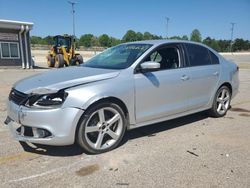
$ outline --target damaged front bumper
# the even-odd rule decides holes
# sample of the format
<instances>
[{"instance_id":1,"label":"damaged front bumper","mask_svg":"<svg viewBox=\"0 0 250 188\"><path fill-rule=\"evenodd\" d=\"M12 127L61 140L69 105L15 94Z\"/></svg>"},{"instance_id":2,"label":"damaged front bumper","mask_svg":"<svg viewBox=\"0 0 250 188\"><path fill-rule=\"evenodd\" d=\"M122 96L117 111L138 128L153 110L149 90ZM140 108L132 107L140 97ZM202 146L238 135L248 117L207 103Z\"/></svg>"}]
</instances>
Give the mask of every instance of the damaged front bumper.
<instances>
[{"instance_id":1,"label":"damaged front bumper","mask_svg":"<svg viewBox=\"0 0 250 188\"><path fill-rule=\"evenodd\" d=\"M74 143L75 139L75 133L78 122L83 112L81 109L72 107L65 108L45 109L38 109L30 108L23 106L19 106L12 102L13 101L8 101L7 106L7 117L5 123L9 128L14 138L19 141L48 145L70 145Z\"/></svg>"}]
</instances>

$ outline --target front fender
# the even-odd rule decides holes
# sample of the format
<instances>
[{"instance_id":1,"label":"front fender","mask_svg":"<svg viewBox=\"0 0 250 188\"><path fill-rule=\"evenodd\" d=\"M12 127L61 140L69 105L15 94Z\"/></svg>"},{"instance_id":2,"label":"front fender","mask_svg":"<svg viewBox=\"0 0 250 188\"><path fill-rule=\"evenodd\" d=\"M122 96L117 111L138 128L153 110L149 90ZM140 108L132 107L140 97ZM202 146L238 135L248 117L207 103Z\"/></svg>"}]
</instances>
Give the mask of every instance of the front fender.
<instances>
[{"instance_id":1,"label":"front fender","mask_svg":"<svg viewBox=\"0 0 250 188\"><path fill-rule=\"evenodd\" d=\"M111 80L104 80L94 84L88 84L67 89L68 96L66 100L63 105L65 107L72 107L79 108L85 110L91 105L99 100L107 98L112 97L116 98L124 103L128 111L130 119L130 124L135 124L134 98L134 92L133 85L129 81L121 83L117 83L120 82L114 79L113 79Z\"/></svg>"}]
</instances>

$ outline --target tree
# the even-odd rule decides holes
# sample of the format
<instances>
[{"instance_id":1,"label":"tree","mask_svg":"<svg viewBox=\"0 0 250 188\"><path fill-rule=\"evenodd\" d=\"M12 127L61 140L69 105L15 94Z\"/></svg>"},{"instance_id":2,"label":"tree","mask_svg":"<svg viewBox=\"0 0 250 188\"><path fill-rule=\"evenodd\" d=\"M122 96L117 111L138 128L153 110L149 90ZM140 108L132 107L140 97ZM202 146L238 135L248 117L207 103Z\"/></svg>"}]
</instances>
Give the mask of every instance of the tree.
<instances>
[{"instance_id":1,"label":"tree","mask_svg":"<svg viewBox=\"0 0 250 188\"><path fill-rule=\"evenodd\" d=\"M152 39L154 40L163 39L163 37L162 36L154 35L152 33Z\"/></svg>"},{"instance_id":2,"label":"tree","mask_svg":"<svg viewBox=\"0 0 250 188\"><path fill-rule=\"evenodd\" d=\"M124 43L125 42L137 41L144 40L149 40L158 39L162 39L162 37L160 36L154 35L148 32L144 32L143 34L140 32L136 32L132 30L128 30L125 35L124 35L122 39Z\"/></svg>"},{"instance_id":3,"label":"tree","mask_svg":"<svg viewBox=\"0 0 250 188\"><path fill-rule=\"evenodd\" d=\"M42 44L42 39L43 41L42 37L36 36L31 36L31 44Z\"/></svg>"},{"instance_id":4,"label":"tree","mask_svg":"<svg viewBox=\"0 0 250 188\"><path fill-rule=\"evenodd\" d=\"M121 43L121 40L113 37L110 37L110 46L115 46Z\"/></svg>"},{"instance_id":5,"label":"tree","mask_svg":"<svg viewBox=\"0 0 250 188\"><path fill-rule=\"evenodd\" d=\"M102 47L109 47L110 45L110 39L108 35L106 34L102 34L104 35L99 36L99 42Z\"/></svg>"},{"instance_id":6,"label":"tree","mask_svg":"<svg viewBox=\"0 0 250 188\"><path fill-rule=\"evenodd\" d=\"M80 46L91 47L95 47L99 46L108 47L114 46L120 44L121 42L125 42L145 40L152 40L161 39L164 37L156 35L155 35L148 32L140 33L142 32L136 32L132 30L128 30L121 40L114 37L109 36L106 34L100 35L102 36L97 37L92 34L85 34L80 37L80 39L76 38L76 49ZM206 37L202 42L208 46L220 52L228 52L230 48L231 41L229 40L218 40L208 37ZM250 50L250 42L249 40L245 40L241 38L238 38L234 40L232 48L233 51L245 51ZM52 36L47 36L43 38L38 36L31 36L31 44L49 45L53 45L54 41ZM190 40L200 42L201 42L202 38L200 33L198 29L194 29L191 34L190 36ZM184 36L173 36L169 38L171 39L185 40L189 40L189 39L187 35L182 35Z\"/></svg>"},{"instance_id":7,"label":"tree","mask_svg":"<svg viewBox=\"0 0 250 188\"><path fill-rule=\"evenodd\" d=\"M91 47L96 47L100 46L100 44L98 38L99 37L93 36L91 39Z\"/></svg>"},{"instance_id":8,"label":"tree","mask_svg":"<svg viewBox=\"0 0 250 188\"><path fill-rule=\"evenodd\" d=\"M198 29L194 29L191 34L190 36L190 40L193 41L197 42L201 42L202 40L201 34Z\"/></svg>"},{"instance_id":9,"label":"tree","mask_svg":"<svg viewBox=\"0 0 250 188\"><path fill-rule=\"evenodd\" d=\"M31 44L35 44L48 45L53 45L54 43L53 37L51 36L47 36L44 38L37 36L31 36Z\"/></svg>"},{"instance_id":10,"label":"tree","mask_svg":"<svg viewBox=\"0 0 250 188\"><path fill-rule=\"evenodd\" d=\"M43 44L49 45L53 45L54 43L54 41L53 36L45 36L47 37L43 38Z\"/></svg>"},{"instance_id":11,"label":"tree","mask_svg":"<svg viewBox=\"0 0 250 188\"><path fill-rule=\"evenodd\" d=\"M175 40L179 40L183 39L179 36L171 36L173 37L169 37L169 39Z\"/></svg>"},{"instance_id":12,"label":"tree","mask_svg":"<svg viewBox=\"0 0 250 188\"><path fill-rule=\"evenodd\" d=\"M81 36L79 40L79 45L82 46L87 47L91 47L91 40L93 36L92 34L85 34Z\"/></svg>"},{"instance_id":13,"label":"tree","mask_svg":"<svg viewBox=\"0 0 250 188\"><path fill-rule=\"evenodd\" d=\"M218 40L218 44L221 52L225 52L229 51L230 44L230 40Z\"/></svg>"},{"instance_id":14,"label":"tree","mask_svg":"<svg viewBox=\"0 0 250 188\"><path fill-rule=\"evenodd\" d=\"M209 46L211 43L212 39L209 37L208 37L204 39L203 42L205 45Z\"/></svg>"},{"instance_id":15,"label":"tree","mask_svg":"<svg viewBox=\"0 0 250 188\"><path fill-rule=\"evenodd\" d=\"M188 39L187 35L183 35L182 37L180 36L175 36L169 37L169 39L180 40L188 40Z\"/></svg>"},{"instance_id":16,"label":"tree","mask_svg":"<svg viewBox=\"0 0 250 188\"><path fill-rule=\"evenodd\" d=\"M184 40L189 40L187 35L183 35L181 39Z\"/></svg>"},{"instance_id":17,"label":"tree","mask_svg":"<svg viewBox=\"0 0 250 188\"><path fill-rule=\"evenodd\" d=\"M144 38L142 33L141 32L138 32L136 33L137 41L145 40L142 38Z\"/></svg>"},{"instance_id":18,"label":"tree","mask_svg":"<svg viewBox=\"0 0 250 188\"><path fill-rule=\"evenodd\" d=\"M250 44L248 40L245 40L241 38L237 38L237 40L236 38L233 44L233 51L239 51L248 50L250 48Z\"/></svg>"},{"instance_id":19,"label":"tree","mask_svg":"<svg viewBox=\"0 0 250 188\"><path fill-rule=\"evenodd\" d=\"M208 37L207 38L203 40L203 43L217 51L221 51L219 44L218 46L218 41L214 40L216 39L210 39L212 38Z\"/></svg>"},{"instance_id":20,"label":"tree","mask_svg":"<svg viewBox=\"0 0 250 188\"><path fill-rule=\"evenodd\" d=\"M151 33L147 32L144 32L143 37L144 40L152 40L154 37Z\"/></svg>"},{"instance_id":21,"label":"tree","mask_svg":"<svg viewBox=\"0 0 250 188\"><path fill-rule=\"evenodd\" d=\"M128 30L124 36L123 36L122 40L125 42L137 41L137 36L136 32L132 30Z\"/></svg>"}]
</instances>

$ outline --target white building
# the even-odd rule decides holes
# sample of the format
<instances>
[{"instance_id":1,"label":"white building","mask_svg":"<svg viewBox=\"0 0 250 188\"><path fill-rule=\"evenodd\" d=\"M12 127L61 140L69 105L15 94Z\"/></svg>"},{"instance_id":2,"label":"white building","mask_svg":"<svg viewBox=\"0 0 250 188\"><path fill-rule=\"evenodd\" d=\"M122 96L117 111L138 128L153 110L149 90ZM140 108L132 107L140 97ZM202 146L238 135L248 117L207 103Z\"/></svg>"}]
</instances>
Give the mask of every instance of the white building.
<instances>
[{"instance_id":1,"label":"white building","mask_svg":"<svg viewBox=\"0 0 250 188\"><path fill-rule=\"evenodd\" d=\"M32 68L33 66L33 62L31 57L30 36L30 31L33 27L33 23L9 20L4 20L0 19L0 67L3 66L20 66L23 68Z\"/></svg>"}]
</instances>

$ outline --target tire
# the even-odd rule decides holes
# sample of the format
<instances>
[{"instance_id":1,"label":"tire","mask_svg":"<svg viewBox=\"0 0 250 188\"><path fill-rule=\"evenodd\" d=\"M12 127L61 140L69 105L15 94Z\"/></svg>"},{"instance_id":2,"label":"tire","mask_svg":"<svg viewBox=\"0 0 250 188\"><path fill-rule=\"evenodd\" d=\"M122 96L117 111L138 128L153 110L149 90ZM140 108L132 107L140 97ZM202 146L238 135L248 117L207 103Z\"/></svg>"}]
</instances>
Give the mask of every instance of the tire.
<instances>
[{"instance_id":1,"label":"tire","mask_svg":"<svg viewBox=\"0 0 250 188\"><path fill-rule=\"evenodd\" d=\"M225 116L227 112L230 107L231 98L231 94L230 90L227 86L223 86L218 89L214 98L212 107L209 112L212 117L221 117Z\"/></svg>"},{"instance_id":2,"label":"tire","mask_svg":"<svg viewBox=\"0 0 250 188\"><path fill-rule=\"evenodd\" d=\"M76 134L76 138L78 143L83 149L92 154L96 154L106 152L111 150L117 147L120 143L124 135L126 129L127 123L123 110L117 105L113 103L103 102L105 103L100 103L90 107L83 115L79 122L78 127Z\"/></svg>"},{"instance_id":3,"label":"tire","mask_svg":"<svg viewBox=\"0 0 250 188\"><path fill-rule=\"evenodd\" d=\"M55 65L55 59L49 55L47 57L47 61L48 67L54 67Z\"/></svg>"},{"instance_id":4,"label":"tire","mask_svg":"<svg viewBox=\"0 0 250 188\"><path fill-rule=\"evenodd\" d=\"M83 64L84 63L83 58L81 55L76 55L75 65Z\"/></svg>"},{"instance_id":5,"label":"tire","mask_svg":"<svg viewBox=\"0 0 250 188\"><path fill-rule=\"evenodd\" d=\"M55 58L55 66L56 68L60 68L64 66L65 62L65 61L62 54L57 54Z\"/></svg>"}]
</instances>

